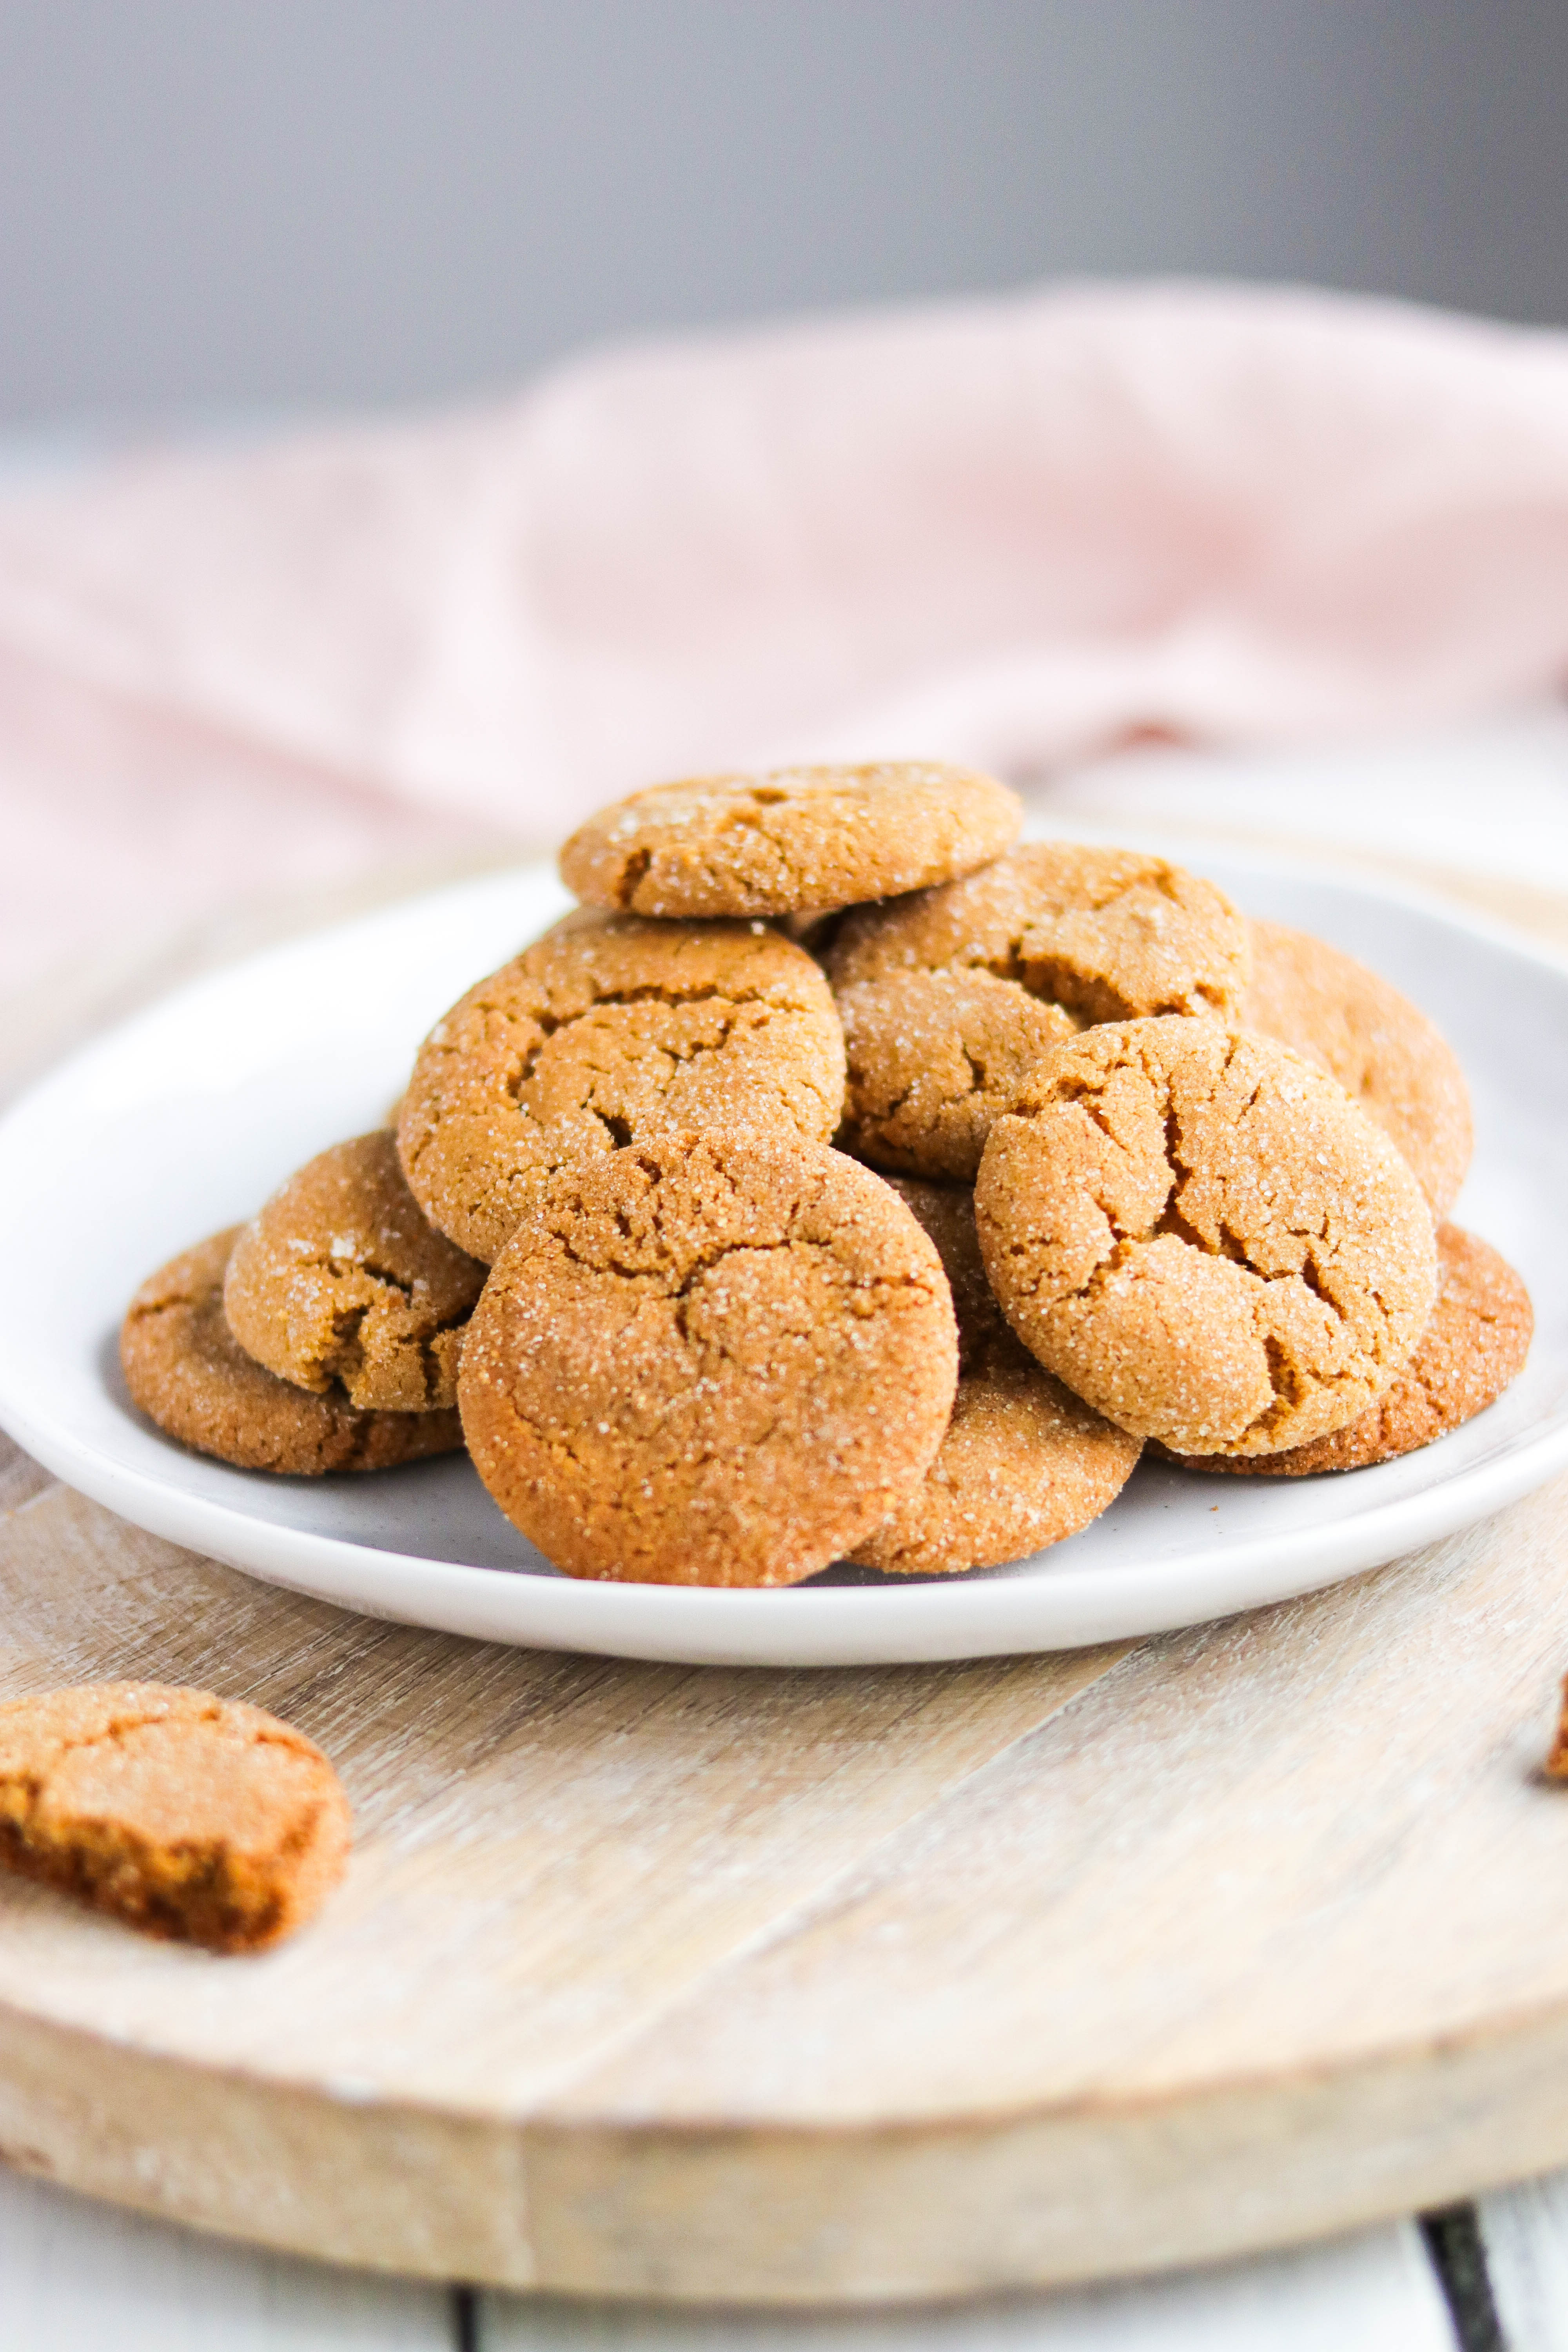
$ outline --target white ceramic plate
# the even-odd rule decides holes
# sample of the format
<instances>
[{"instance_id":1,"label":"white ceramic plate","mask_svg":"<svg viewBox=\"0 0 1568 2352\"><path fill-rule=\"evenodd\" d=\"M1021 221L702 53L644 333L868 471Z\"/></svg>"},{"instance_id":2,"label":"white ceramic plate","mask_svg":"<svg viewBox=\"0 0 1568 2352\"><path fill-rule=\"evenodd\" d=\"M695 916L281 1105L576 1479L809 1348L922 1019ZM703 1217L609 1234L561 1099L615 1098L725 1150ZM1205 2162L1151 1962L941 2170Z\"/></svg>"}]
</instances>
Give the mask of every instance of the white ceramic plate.
<instances>
[{"instance_id":1,"label":"white ceramic plate","mask_svg":"<svg viewBox=\"0 0 1568 2352\"><path fill-rule=\"evenodd\" d=\"M1173 1627L1295 1594L1389 1560L1500 1507L1568 1462L1568 1258L1559 1237L1568 1182L1568 972L1426 903L1188 850L1246 909L1317 931L1382 970L1435 1017L1462 1055L1477 1097L1478 1154L1458 1215L1500 1247L1530 1281L1539 1322L1528 1370L1499 1405L1431 1449L1371 1470L1277 1486L1142 1466L1112 1510L1083 1534L1026 1562L959 1579L895 1580L843 1568L783 1592L718 1591L578 1582L557 1575L499 1513L460 1456L376 1475L296 1481L231 1470L167 1442L129 1405L118 1376L114 1335L124 1300L146 1272L196 1238L248 1214L289 1171L322 1146L375 1123L399 1090L418 1039L450 1001L553 918L565 902L552 875L536 867L457 887L262 956L184 991L77 1055L0 1122L0 1423L56 1475L131 1520L262 1578L374 1614L517 1643L679 1661L818 1664L930 1660L1069 1646Z\"/></svg>"}]
</instances>

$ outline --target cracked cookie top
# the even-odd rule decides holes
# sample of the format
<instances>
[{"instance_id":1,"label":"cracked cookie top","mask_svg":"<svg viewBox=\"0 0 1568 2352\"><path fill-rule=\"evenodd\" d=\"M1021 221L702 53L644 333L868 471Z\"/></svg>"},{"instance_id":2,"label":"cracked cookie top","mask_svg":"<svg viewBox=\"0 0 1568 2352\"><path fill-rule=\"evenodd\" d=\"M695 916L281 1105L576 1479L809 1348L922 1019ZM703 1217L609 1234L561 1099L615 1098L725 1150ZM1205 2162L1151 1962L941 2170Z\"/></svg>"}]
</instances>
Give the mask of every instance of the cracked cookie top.
<instances>
[{"instance_id":1,"label":"cracked cookie top","mask_svg":"<svg viewBox=\"0 0 1568 2352\"><path fill-rule=\"evenodd\" d=\"M990 1133L976 1189L977 1225L990 1282L1015 1328L1039 1360L1119 1426L1187 1454L1266 1454L1309 1443L1358 1418L1389 1386L1426 1326L1437 1287L1432 1216L1412 1171L1387 1139L1328 1075L1277 1043L1209 1021L1161 1018L1101 1025L1053 1050Z\"/></svg>"},{"instance_id":2,"label":"cracked cookie top","mask_svg":"<svg viewBox=\"0 0 1568 2352\"><path fill-rule=\"evenodd\" d=\"M1291 1477L1364 1467L1426 1446L1493 1404L1524 1367L1533 1331L1533 1311L1524 1282L1500 1255L1479 1238L1449 1223L1438 1228L1439 1292L1432 1316L1410 1359L1381 1398L1356 1421L1312 1443L1268 1455L1193 1457L1188 1466L1235 1473Z\"/></svg>"},{"instance_id":3,"label":"cracked cookie top","mask_svg":"<svg viewBox=\"0 0 1568 2352\"><path fill-rule=\"evenodd\" d=\"M458 1391L466 1437L481 1477L500 1507L560 1570L589 1579L724 1586L789 1585L829 1564L882 1520L924 1474L948 1423L958 1370L954 1311L938 1253L901 1201L873 1173L828 1149L776 1136L669 1135L561 1170L541 1184L491 1273L465 1343Z\"/></svg>"},{"instance_id":4,"label":"cracked cookie top","mask_svg":"<svg viewBox=\"0 0 1568 2352\"><path fill-rule=\"evenodd\" d=\"M318 1395L279 1378L252 1359L233 1338L223 1308L224 1280L237 1227L219 1234L175 1257L143 1283L132 1298L121 1332L121 1361L131 1398L168 1436L237 1466L300 1475L376 1469L461 1448L461 1431L456 1412L361 1412L339 1390Z\"/></svg>"},{"instance_id":5,"label":"cracked cookie top","mask_svg":"<svg viewBox=\"0 0 1568 2352\"><path fill-rule=\"evenodd\" d=\"M838 1125L843 1096L843 1034L826 980L808 954L763 923L668 922L578 913L469 992L437 1024L421 1049L399 1113L398 1149L412 1192L434 1224L477 1259L496 1258L540 1176L577 1158L601 1157L662 1129L775 1127L795 1137L825 1141Z\"/></svg>"},{"instance_id":6,"label":"cracked cookie top","mask_svg":"<svg viewBox=\"0 0 1568 2352\"><path fill-rule=\"evenodd\" d=\"M486 1269L432 1227L406 1186L393 1136L383 1129L331 1147L294 1174L237 1236L225 1278L224 1303L229 1328L245 1350L268 1370L306 1390L324 1394L337 1382L358 1407L418 1412L455 1406L457 1362L463 1328L482 1286Z\"/></svg>"},{"instance_id":7,"label":"cracked cookie top","mask_svg":"<svg viewBox=\"0 0 1568 2352\"><path fill-rule=\"evenodd\" d=\"M838 908L918 889L973 871L1016 840L1023 814L1016 794L989 776L942 762L887 761L852 766L816 766L697 778L642 791L598 813L573 835L560 856L561 877L586 904L659 917L774 916Z\"/></svg>"},{"instance_id":8,"label":"cracked cookie top","mask_svg":"<svg viewBox=\"0 0 1568 2352\"><path fill-rule=\"evenodd\" d=\"M1216 887L1164 861L1132 852L1047 843L1016 848L978 875L880 907L856 908L839 927L822 955L843 1016L847 1051L846 1141L876 1164L952 1180L973 1181L993 1120L1011 1107L1028 1071L1058 1041L1088 1024L1168 1013L1236 1019L1249 971L1246 925Z\"/></svg>"},{"instance_id":9,"label":"cracked cookie top","mask_svg":"<svg viewBox=\"0 0 1568 2352\"><path fill-rule=\"evenodd\" d=\"M1436 1216L1442 1216L1457 1196L1472 1156L1473 1134L1468 1086L1457 1058L1433 1024L1393 985L1344 952L1310 935L1280 925L1252 921L1249 929L1254 971L1241 1015L1245 1025L1283 1042L1331 1073L1394 1142L1416 1174Z\"/></svg>"}]
</instances>

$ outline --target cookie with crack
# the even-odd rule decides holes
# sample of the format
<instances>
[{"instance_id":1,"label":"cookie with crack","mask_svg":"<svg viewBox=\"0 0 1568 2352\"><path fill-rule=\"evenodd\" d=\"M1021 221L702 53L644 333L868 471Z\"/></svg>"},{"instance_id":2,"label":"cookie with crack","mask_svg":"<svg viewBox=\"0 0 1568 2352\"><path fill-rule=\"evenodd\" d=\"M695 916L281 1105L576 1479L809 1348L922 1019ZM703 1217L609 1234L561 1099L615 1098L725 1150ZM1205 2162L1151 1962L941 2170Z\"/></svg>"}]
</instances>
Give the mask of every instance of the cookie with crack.
<instances>
[{"instance_id":1,"label":"cookie with crack","mask_svg":"<svg viewBox=\"0 0 1568 2352\"><path fill-rule=\"evenodd\" d=\"M1129 851L1047 843L1019 847L971 878L847 915L822 955L843 1017L847 1055L845 1144L879 1166L972 1182L993 1120L1011 1108L1030 1069L1056 1045L1085 1025L1166 1013L1236 1018L1250 969L1245 923L1216 887L1163 860Z\"/></svg>"},{"instance_id":2,"label":"cookie with crack","mask_svg":"<svg viewBox=\"0 0 1568 2352\"><path fill-rule=\"evenodd\" d=\"M1055 1049L1026 1083L1016 1109L994 1124L976 1183L977 1221L987 1275L1010 1323L1046 1367L1119 1426L1186 1454L1264 1454L1310 1443L1358 1418L1387 1390L1426 1328L1437 1291L1436 1249L1431 1215L1415 1176L1390 1140L1325 1072L1272 1041L1199 1019L1162 1019L1101 1025Z\"/></svg>"},{"instance_id":3,"label":"cookie with crack","mask_svg":"<svg viewBox=\"0 0 1568 2352\"><path fill-rule=\"evenodd\" d=\"M130 1396L166 1435L236 1466L299 1475L378 1469L462 1448L462 1433L457 1412L363 1412L338 1390L317 1395L268 1371L238 1345L228 1328L223 1303L225 1275L238 1229L232 1227L175 1257L142 1285L131 1302L121 1333L121 1361Z\"/></svg>"},{"instance_id":4,"label":"cookie with crack","mask_svg":"<svg viewBox=\"0 0 1568 2352\"><path fill-rule=\"evenodd\" d=\"M949 1280L959 1331L959 1384L949 1425L924 1479L849 1556L855 1563L895 1574L951 1573L1016 1560L1076 1533L1107 1508L1127 1481L1142 1453L1142 1442L1104 1420L1043 1370L1012 1332L991 1290L981 1257L971 1191L892 1176L887 1180L935 1244Z\"/></svg>"},{"instance_id":5,"label":"cookie with crack","mask_svg":"<svg viewBox=\"0 0 1568 2352\"><path fill-rule=\"evenodd\" d=\"M658 917L779 917L807 910L817 913L920 888L974 871L1016 840L1023 814L1016 795L990 776L943 762L885 761L858 765L825 765L695 778L642 791L596 814L569 839L559 858L563 879L582 900L596 907Z\"/></svg>"},{"instance_id":6,"label":"cookie with crack","mask_svg":"<svg viewBox=\"0 0 1568 2352\"><path fill-rule=\"evenodd\" d=\"M763 923L678 922L579 913L468 992L437 1024L421 1049L400 1111L397 1147L412 1192L431 1222L464 1251L488 1264L498 1256L539 1178L575 1159L603 1157L657 1130L770 1127L797 1138L826 1142L839 1122L843 1087L843 1034L825 977L809 954Z\"/></svg>"},{"instance_id":7,"label":"cookie with crack","mask_svg":"<svg viewBox=\"0 0 1568 2352\"><path fill-rule=\"evenodd\" d=\"M1431 1318L1409 1360L1384 1394L1356 1421L1310 1444L1268 1455L1172 1457L1190 1468L1257 1475L1298 1476L1363 1467L1427 1446L1495 1403L1523 1367L1533 1334L1533 1314L1527 1288L1519 1275L1487 1243L1450 1223L1438 1228L1439 1290Z\"/></svg>"},{"instance_id":8,"label":"cookie with crack","mask_svg":"<svg viewBox=\"0 0 1568 2352\"><path fill-rule=\"evenodd\" d=\"M1442 1217L1458 1194L1471 1159L1473 1134L1468 1086L1457 1058L1431 1021L1386 981L1347 954L1305 933L1280 925L1253 921L1249 926L1253 971L1242 1013L1243 1024L1289 1045L1330 1072L1393 1139L1420 1180L1436 1216Z\"/></svg>"},{"instance_id":9,"label":"cookie with crack","mask_svg":"<svg viewBox=\"0 0 1568 2352\"><path fill-rule=\"evenodd\" d=\"M321 1750L293 1727L256 1707L195 1689L151 1684L98 1684L63 1689L0 1705L0 1864L82 1899L147 1934L233 1954L268 1948L307 1921L344 1873L352 1837L352 1816L338 1777Z\"/></svg>"},{"instance_id":10,"label":"cookie with crack","mask_svg":"<svg viewBox=\"0 0 1568 2352\"><path fill-rule=\"evenodd\" d=\"M958 1371L952 1297L936 1250L900 1200L869 1171L822 1146L754 1132L750 1138L671 1134L559 1171L542 1184L492 1270L464 1348L458 1390L465 1431L479 1475L501 1509L559 1569L580 1579L759 1588L794 1583L829 1564L877 1527L924 1475L947 1425Z\"/></svg>"},{"instance_id":11,"label":"cookie with crack","mask_svg":"<svg viewBox=\"0 0 1568 2352\"><path fill-rule=\"evenodd\" d=\"M251 1357L280 1378L321 1395L337 1385L362 1409L420 1412L454 1407L461 1334L484 1282L486 1268L431 1227L407 1187L392 1135L384 1129L331 1147L294 1174L239 1234L230 1255L223 1291L228 1329Z\"/></svg>"}]
</instances>

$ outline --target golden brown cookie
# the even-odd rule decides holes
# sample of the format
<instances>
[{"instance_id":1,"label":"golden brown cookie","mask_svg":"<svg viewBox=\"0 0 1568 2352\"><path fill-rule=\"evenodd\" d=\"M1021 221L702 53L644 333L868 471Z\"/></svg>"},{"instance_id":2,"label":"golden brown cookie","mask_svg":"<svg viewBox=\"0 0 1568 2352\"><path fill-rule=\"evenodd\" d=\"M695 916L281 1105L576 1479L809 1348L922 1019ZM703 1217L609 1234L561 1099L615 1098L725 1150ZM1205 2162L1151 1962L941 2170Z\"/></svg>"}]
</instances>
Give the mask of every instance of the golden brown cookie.
<instances>
[{"instance_id":1,"label":"golden brown cookie","mask_svg":"<svg viewBox=\"0 0 1568 2352\"><path fill-rule=\"evenodd\" d=\"M1100 1026L1053 1050L1026 1084L1016 1111L994 1123L976 1184L977 1218L986 1272L1012 1326L1044 1364L1118 1425L1189 1454L1263 1454L1309 1443L1358 1418L1389 1386L1425 1328L1437 1293L1432 1217L1412 1171L1387 1139L1326 1074L1275 1042L1205 1021L1159 1019Z\"/></svg>"},{"instance_id":2,"label":"golden brown cookie","mask_svg":"<svg viewBox=\"0 0 1568 2352\"><path fill-rule=\"evenodd\" d=\"M1033 1065L1061 1038L1085 1024L1163 1013L1236 1016L1249 971L1245 924L1216 888L1163 860L1126 851L1047 843L1022 846L971 878L846 917L823 956L842 1013L847 1049L845 1142L877 1164L952 1180L973 1181L992 1121L1010 1108Z\"/></svg>"},{"instance_id":3,"label":"golden brown cookie","mask_svg":"<svg viewBox=\"0 0 1568 2352\"><path fill-rule=\"evenodd\" d=\"M1077 1024L1062 1008L985 971L905 972L841 989L837 998L844 1029L847 1076L844 1142L858 1153L889 1169L911 1168L960 1182L973 1181L992 1120L1012 1104L1029 1071L1052 1046L1076 1033Z\"/></svg>"},{"instance_id":4,"label":"golden brown cookie","mask_svg":"<svg viewBox=\"0 0 1568 2352\"><path fill-rule=\"evenodd\" d=\"M888 1180L935 1244L952 1290L959 1330L960 1376L952 1418L925 1478L849 1556L855 1563L894 1574L951 1573L1018 1559L1079 1531L1109 1507L1136 1465L1142 1444L1095 1413L1037 1365L1006 1324L984 1275L970 1190L894 1177Z\"/></svg>"},{"instance_id":5,"label":"golden brown cookie","mask_svg":"<svg viewBox=\"0 0 1568 2352\"><path fill-rule=\"evenodd\" d=\"M927 887L971 872L994 857L1016 838L1023 811L1015 794L989 776L942 762L889 761L854 766L818 766L696 778L640 792L596 814L570 838L561 855L560 870L567 887L589 905L657 917L781 916L802 910L819 912Z\"/></svg>"},{"instance_id":6,"label":"golden brown cookie","mask_svg":"<svg viewBox=\"0 0 1568 2352\"><path fill-rule=\"evenodd\" d=\"M130 1396L168 1436L237 1466L305 1475L348 1470L373 1470L461 1448L462 1435L457 1412L386 1412L359 1411L339 1391L316 1395L268 1372L242 1349L229 1331L223 1307L224 1276L239 1228L232 1228L178 1255L142 1284L132 1301L121 1332L121 1360Z\"/></svg>"},{"instance_id":7,"label":"golden brown cookie","mask_svg":"<svg viewBox=\"0 0 1568 2352\"><path fill-rule=\"evenodd\" d=\"M431 1227L407 1187L391 1133L382 1130L329 1148L290 1178L236 1239L224 1285L224 1307L230 1331L250 1356L278 1376L321 1395L338 1384L361 1409L422 1412L455 1406L457 1365L463 1328L484 1282L486 1269Z\"/></svg>"},{"instance_id":8,"label":"golden brown cookie","mask_svg":"<svg viewBox=\"0 0 1568 2352\"><path fill-rule=\"evenodd\" d=\"M352 1837L352 1816L340 1782L326 1757L299 1732L262 1710L191 1688L110 1682L67 1689L0 1706L0 1862L12 1870L64 1890L152 1935L233 1953L272 1945L307 1921L344 1873Z\"/></svg>"},{"instance_id":9,"label":"golden brown cookie","mask_svg":"<svg viewBox=\"0 0 1568 2352\"><path fill-rule=\"evenodd\" d=\"M420 1050L401 1112L397 1143L411 1189L430 1220L465 1251L488 1263L498 1255L540 1176L574 1160L605 1155L658 1129L767 1126L825 1141L838 1124L843 1089L843 1035L825 978L810 956L768 926L576 916L468 993L437 1024Z\"/></svg>"},{"instance_id":10,"label":"golden brown cookie","mask_svg":"<svg viewBox=\"0 0 1568 2352\"><path fill-rule=\"evenodd\" d=\"M1457 1196L1469 1164L1473 1137L1468 1091L1459 1062L1432 1023L1387 982L1345 953L1307 934L1276 924L1249 924L1254 971L1242 1013L1243 1024L1276 1038L1329 1071L1395 1143L1417 1175L1436 1215L1441 1217Z\"/></svg>"},{"instance_id":11,"label":"golden brown cookie","mask_svg":"<svg viewBox=\"0 0 1568 2352\"><path fill-rule=\"evenodd\" d=\"M1187 1467L1247 1475L1298 1476L1363 1467L1426 1447L1494 1403L1524 1366L1532 1336L1533 1318L1529 1294L1521 1277L1489 1244L1449 1223L1438 1229L1439 1289L1431 1319L1410 1358L1384 1395L1354 1422L1310 1444L1269 1454L1241 1457L1173 1455Z\"/></svg>"},{"instance_id":12,"label":"golden brown cookie","mask_svg":"<svg viewBox=\"0 0 1568 2352\"><path fill-rule=\"evenodd\" d=\"M936 1251L902 1202L870 1171L823 1147L758 1134L668 1136L563 1170L543 1183L495 1265L469 1329L458 1381L465 1432L480 1476L501 1508L557 1567L579 1578L717 1586L782 1586L813 1574L860 1540L924 1475L949 1418L957 1374L957 1340L951 1297Z\"/></svg>"}]
</instances>

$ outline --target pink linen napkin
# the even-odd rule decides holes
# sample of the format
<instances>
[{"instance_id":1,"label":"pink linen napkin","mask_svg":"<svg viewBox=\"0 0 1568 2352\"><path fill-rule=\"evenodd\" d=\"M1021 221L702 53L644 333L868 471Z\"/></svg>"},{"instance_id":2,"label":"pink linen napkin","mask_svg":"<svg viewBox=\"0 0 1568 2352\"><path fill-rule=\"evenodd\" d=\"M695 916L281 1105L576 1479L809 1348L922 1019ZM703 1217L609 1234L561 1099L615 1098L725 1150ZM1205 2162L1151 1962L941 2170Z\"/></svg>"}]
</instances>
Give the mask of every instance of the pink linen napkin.
<instances>
[{"instance_id":1,"label":"pink linen napkin","mask_svg":"<svg viewBox=\"0 0 1568 2352\"><path fill-rule=\"evenodd\" d=\"M500 837L548 845L605 797L679 772L807 756L957 755L1017 776L1147 731L1221 745L1268 744L1421 728L1560 688L1568 674L1568 339L1322 294L1167 284L1062 289L697 339L582 362L509 403L417 422L353 426L247 450L148 457L0 504L0 979L233 896Z\"/></svg>"}]
</instances>

